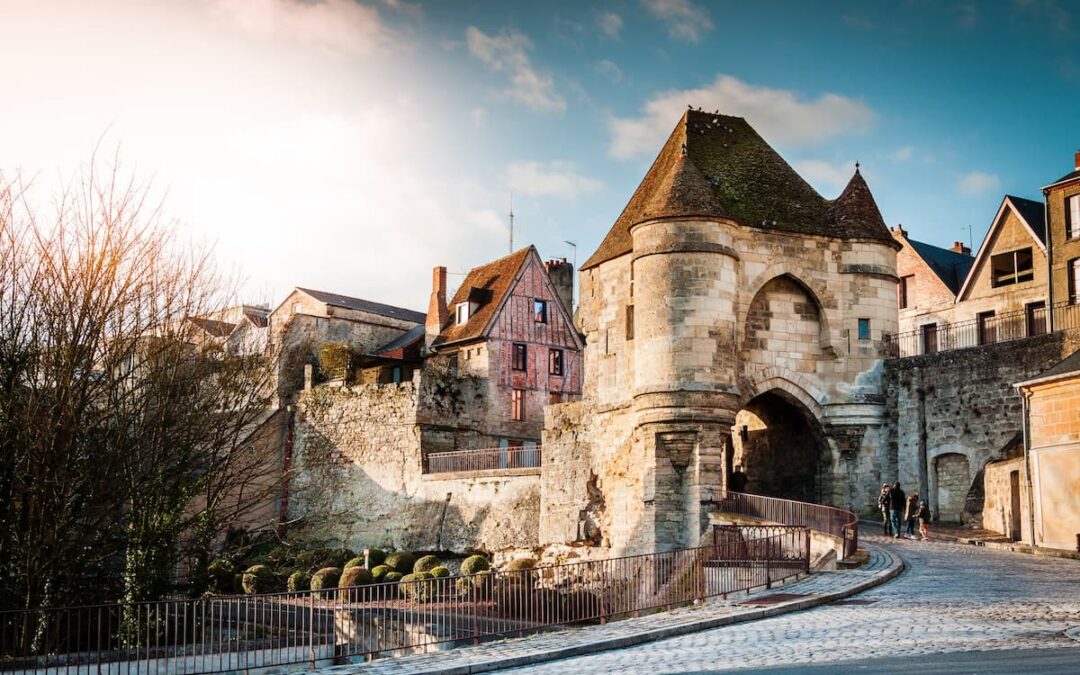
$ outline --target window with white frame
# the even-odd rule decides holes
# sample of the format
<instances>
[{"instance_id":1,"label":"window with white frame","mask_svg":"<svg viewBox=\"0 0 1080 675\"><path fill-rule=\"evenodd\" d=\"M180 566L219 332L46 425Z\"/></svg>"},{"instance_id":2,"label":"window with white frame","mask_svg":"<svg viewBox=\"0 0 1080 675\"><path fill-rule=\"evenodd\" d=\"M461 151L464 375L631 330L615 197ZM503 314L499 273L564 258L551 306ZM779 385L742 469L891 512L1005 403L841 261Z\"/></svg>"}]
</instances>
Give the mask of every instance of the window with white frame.
<instances>
[{"instance_id":1,"label":"window with white frame","mask_svg":"<svg viewBox=\"0 0 1080 675\"><path fill-rule=\"evenodd\" d=\"M1080 193L1066 198L1065 203L1067 237L1070 239L1080 238Z\"/></svg>"},{"instance_id":2,"label":"window with white frame","mask_svg":"<svg viewBox=\"0 0 1080 675\"><path fill-rule=\"evenodd\" d=\"M461 325L467 322L469 318L469 302L463 302L457 304L455 307L455 324Z\"/></svg>"}]
</instances>

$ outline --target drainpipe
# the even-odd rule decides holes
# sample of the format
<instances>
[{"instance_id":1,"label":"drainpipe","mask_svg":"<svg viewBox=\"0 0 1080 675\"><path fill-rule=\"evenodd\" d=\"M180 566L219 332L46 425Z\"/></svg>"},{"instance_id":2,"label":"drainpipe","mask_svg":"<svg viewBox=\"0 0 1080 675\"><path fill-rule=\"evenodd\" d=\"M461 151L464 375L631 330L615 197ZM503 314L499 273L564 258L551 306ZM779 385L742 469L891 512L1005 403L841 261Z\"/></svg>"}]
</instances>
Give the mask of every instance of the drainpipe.
<instances>
[{"instance_id":1,"label":"drainpipe","mask_svg":"<svg viewBox=\"0 0 1080 675\"><path fill-rule=\"evenodd\" d=\"M1022 425L1025 475L1025 481L1027 493L1029 531L1032 547L1036 546L1035 535L1034 501L1032 480L1031 476L1030 455L1029 414L1029 394L1021 389L1019 392L1021 396L1022 406Z\"/></svg>"},{"instance_id":2,"label":"drainpipe","mask_svg":"<svg viewBox=\"0 0 1080 675\"><path fill-rule=\"evenodd\" d=\"M1053 249L1052 242L1053 240L1050 216L1050 211L1048 199L1048 193L1044 189L1044 225L1046 242L1047 272L1047 277L1048 297L1047 301L1048 307L1048 333L1052 334L1055 332L1054 309L1054 292L1053 275L1052 271L1053 267Z\"/></svg>"}]
</instances>

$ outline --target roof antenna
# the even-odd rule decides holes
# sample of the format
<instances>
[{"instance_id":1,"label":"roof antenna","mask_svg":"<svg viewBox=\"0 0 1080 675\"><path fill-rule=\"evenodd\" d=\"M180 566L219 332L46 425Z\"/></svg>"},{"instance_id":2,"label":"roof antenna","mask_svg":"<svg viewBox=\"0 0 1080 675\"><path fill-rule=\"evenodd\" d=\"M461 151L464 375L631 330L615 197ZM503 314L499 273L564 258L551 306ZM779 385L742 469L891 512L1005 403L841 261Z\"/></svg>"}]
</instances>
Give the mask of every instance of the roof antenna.
<instances>
[{"instance_id":1,"label":"roof antenna","mask_svg":"<svg viewBox=\"0 0 1080 675\"><path fill-rule=\"evenodd\" d=\"M510 253L514 253L514 241L513 243L514 225L513 200L512 190L510 193L509 228L509 243Z\"/></svg>"}]
</instances>

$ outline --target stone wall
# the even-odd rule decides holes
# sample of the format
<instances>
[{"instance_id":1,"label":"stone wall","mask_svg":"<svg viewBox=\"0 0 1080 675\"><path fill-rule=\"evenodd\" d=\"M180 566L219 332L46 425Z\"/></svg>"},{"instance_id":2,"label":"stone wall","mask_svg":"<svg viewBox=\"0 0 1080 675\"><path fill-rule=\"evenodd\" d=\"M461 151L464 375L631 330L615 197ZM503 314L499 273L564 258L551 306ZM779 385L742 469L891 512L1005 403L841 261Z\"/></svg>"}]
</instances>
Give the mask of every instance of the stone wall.
<instances>
[{"instance_id":1,"label":"stone wall","mask_svg":"<svg viewBox=\"0 0 1080 675\"><path fill-rule=\"evenodd\" d=\"M325 386L302 392L296 404L293 458L296 471L290 494L289 516L333 541L357 549L373 545L412 550L466 552L477 550L496 552L537 547L540 509L539 471L521 470L515 475L456 474L426 475L422 472L421 439L426 431L417 414L424 396L419 376L412 381L395 384L337 387Z\"/></svg>"},{"instance_id":2,"label":"stone wall","mask_svg":"<svg viewBox=\"0 0 1080 675\"><path fill-rule=\"evenodd\" d=\"M1028 509L1028 498L1023 456L1014 458L989 462L984 469L983 487L985 496L982 511L982 528L999 533L1015 540L1030 541Z\"/></svg>"},{"instance_id":3,"label":"stone wall","mask_svg":"<svg viewBox=\"0 0 1080 675\"><path fill-rule=\"evenodd\" d=\"M1033 377L1056 363L1080 346L1080 333L1072 332L1047 335L979 347L885 361L884 377L887 400L887 419L884 432L886 451L878 468L877 485L898 479L909 492L913 488L924 495L936 516L947 501L945 516L952 519L957 504L955 470L960 460L948 455L960 455L967 461L968 491L987 462L1003 458L1022 431L1021 399L1012 385ZM970 505L963 521L977 527L982 521L982 505ZM945 476L948 484L939 484L938 475ZM873 511L872 505L866 502L861 510Z\"/></svg>"}]
</instances>

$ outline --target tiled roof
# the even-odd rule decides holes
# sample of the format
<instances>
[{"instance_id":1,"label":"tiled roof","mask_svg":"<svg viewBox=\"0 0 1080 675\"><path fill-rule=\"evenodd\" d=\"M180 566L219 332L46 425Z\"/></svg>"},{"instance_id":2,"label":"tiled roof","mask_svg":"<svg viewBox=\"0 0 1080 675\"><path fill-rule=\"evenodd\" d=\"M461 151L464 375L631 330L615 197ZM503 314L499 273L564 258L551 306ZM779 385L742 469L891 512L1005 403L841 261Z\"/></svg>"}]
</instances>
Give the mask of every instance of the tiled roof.
<instances>
[{"instance_id":1,"label":"tiled roof","mask_svg":"<svg viewBox=\"0 0 1080 675\"><path fill-rule=\"evenodd\" d=\"M424 313L357 298L297 287L297 290L301 291L319 301L331 306L360 311L421 324L425 322L426 314Z\"/></svg>"},{"instance_id":2,"label":"tiled roof","mask_svg":"<svg viewBox=\"0 0 1080 675\"><path fill-rule=\"evenodd\" d=\"M373 354L377 356L383 356L395 358L401 358L405 349L424 339L426 332L425 326L422 324L413 328L399 336L392 341L374 350Z\"/></svg>"},{"instance_id":3,"label":"tiled roof","mask_svg":"<svg viewBox=\"0 0 1080 675\"><path fill-rule=\"evenodd\" d=\"M226 337L232 333L236 326L236 324L222 321L197 317L189 318L191 323L208 334L213 337Z\"/></svg>"},{"instance_id":4,"label":"tiled roof","mask_svg":"<svg viewBox=\"0 0 1080 675\"><path fill-rule=\"evenodd\" d=\"M964 282L974 262L974 258L971 256L910 239L905 237L906 241L954 295L958 293Z\"/></svg>"},{"instance_id":5,"label":"tiled roof","mask_svg":"<svg viewBox=\"0 0 1080 675\"><path fill-rule=\"evenodd\" d=\"M1010 200L1019 214L1028 224L1042 243L1046 244L1045 212L1043 203L1023 198L1010 195L1006 195L1006 199Z\"/></svg>"},{"instance_id":6,"label":"tiled roof","mask_svg":"<svg viewBox=\"0 0 1080 675\"><path fill-rule=\"evenodd\" d=\"M630 228L637 223L656 218L686 216L708 216L729 218L745 225L783 231L849 238L866 238L893 242L866 184L858 173L835 204L823 198L742 118L691 110L683 115L635 192L598 249L581 267L586 269L629 252L632 247Z\"/></svg>"},{"instance_id":7,"label":"tiled roof","mask_svg":"<svg viewBox=\"0 0 1080 675\"><path fill-rule=\"evenodd\" d=\"M450 322L433 342L433 346L473 339L482 336L489 323L506 295L510 292L518 273L530 254L535 254L535 247L529 246L497 260L471 270L457 290L449 304ZM456 305L471 300L480 303L475 312L471 313L467 321L460 325L453 323Z\"/></svg>"},{"instance_id":8,"label":"tiled roof","mask_svg":"<svg viewBox=\"0 0 1080 675\"><path fill-rule=\"evenodd\" d=\"M268 310L257 310L245 309L243 313L244 317L253 324L256 328L264 328L268 326Z\"/></svg>"},{"instance_id":9,"label":"tiled roof","mask_svg":"<svg viewBox=\"0 0 1080 675\"><path fill-rule=\"evenodd\" d=\"M1063 183L1069 182L1075 180L1080 179L1080 169L1077 169L1061 177L1046 187L1049 188L1057 185Z\"/></svg>"}]
</instances>

